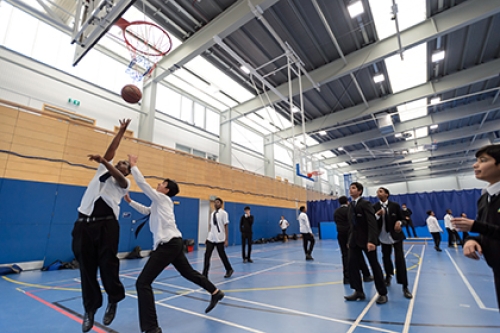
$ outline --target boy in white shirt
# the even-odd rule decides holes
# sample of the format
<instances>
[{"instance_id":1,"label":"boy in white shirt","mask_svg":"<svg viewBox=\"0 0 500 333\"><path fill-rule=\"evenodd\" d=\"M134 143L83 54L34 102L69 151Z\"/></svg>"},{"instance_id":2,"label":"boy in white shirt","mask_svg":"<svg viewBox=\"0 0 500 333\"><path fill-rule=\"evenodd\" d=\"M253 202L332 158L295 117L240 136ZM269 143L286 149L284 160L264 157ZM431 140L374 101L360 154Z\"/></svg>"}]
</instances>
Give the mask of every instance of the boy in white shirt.
<instances>
[{"instance_id":1,"label":"boy in white shirt","mask_svg":"<svg viewBox=\"0 0 500 333\"><path fill-rule=\"evenodd\" d=\"M312 252L315 244L315 241L307 214L306 215L307 209L305 206L300 206L300 213L298 219L299 220L300 232L302 235L304 251L306 255L306 260L314 260L312 256Z\"/></svg>"},{"instance_id":2,"label":"boy in white shirt","mask_svg":"<svg viewBox=\"0 0 500 333\"><path fill-rule=\"evenodd\" d=\"M192 268L183 251L182 233L177 229L173 207L172 197L180 192L176 182L168 179L158 184L155 191L147 182L137 167L137 157L129 155L129 160L132 174L139 188L152 200L151 207L146 207L141 204L131 200L127 195L125 199L133 208L143 214L150 214L149 224L153 237L153 250L148 261L144 267L136 282L139 307L139 315L141 332L152 333L162 333L161 329L158 325L153 291L151 286L156 277L171 263L183 277L196 284L211 293L211 301L205 312L210 312L224 296L223 292L218 289L204 276Z\"/></svg>"},{"instance_id":3,"label":"boy in white shirt","mask_svg":"<svg viewBox=\"0 0 500 333\"><path fill-rule=\"evenodd\" d=\"M216 198L214 202L215 210L211 213L209 223L209 230L206 242L206 250L204 260L204 269L202 274L206 277L208 277L208 273L210 266L210 261L214 249L216 247L220 258L223 263L226 270L225 278L230 278L234 272L225 252L225 247L229 246L228 239L228 223L229 225L228 213L222 208L223 200L220 198Z\"/></svg>"},{"instance_id":4,"label":"boy in white shirt","mask_svg":"<svg viewBox=\"0 0 500 333\"><path fill-rule=\"evenodd\" d=\"M282 230L283 241L284 243L287 239L287 236L286 231L289 225L289 223L285 218L284 216L281 216L281 218L279 222L280 227Z\"/></svg>"},{"instance_id":5,"label":"boy in white shirt","mask_svg":"<svg viewBox=\"0 0 500 333\"><path fill-rule=\"evenodd\" d=\"M435 244L435 247L434 247L436 251L440 252L442 251L440 248L441 237L440 233L443 232L437 220L433 211L431 210L430 210L426 212L428 216L426 222L428 229L432 236Z\"/></svg>"}]
</instances>

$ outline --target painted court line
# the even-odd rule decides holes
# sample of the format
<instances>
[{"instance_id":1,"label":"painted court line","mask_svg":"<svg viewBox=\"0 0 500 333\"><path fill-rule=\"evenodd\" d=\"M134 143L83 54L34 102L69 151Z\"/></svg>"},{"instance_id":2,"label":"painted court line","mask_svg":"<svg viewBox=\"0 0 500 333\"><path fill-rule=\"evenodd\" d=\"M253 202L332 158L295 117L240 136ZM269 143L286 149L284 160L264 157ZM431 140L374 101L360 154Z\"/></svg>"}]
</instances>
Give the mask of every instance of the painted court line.
<instances>
[{"instance_id":1,"label":"painted court line","mask_svg":"<svg viewBox=\"0 0 500 333\"><path fill-rule=\"evenodd\" d=\"M424 245L421 252L419 261L419 265L414 283L413 289L412 291L413 297L410 301L410 302L404 324L402 333L407 333L409 332L414 306L417 293L418 287L421 271L423 264L423 260L426 246Z\"/></svg>"},{"instance_id":2,"label":"painted court line","mask_svg":"<svg viewBox=\"0 0 500 333\"><path fill-rule=\"evenodd\" d=\"M177 307L157 301L156 304L160 306L172 309L178 311L193 315L199 317L213 321L230 326L241 329L245 331L256 333L266 333L266 332L255 329L224 320L212 317L185 309ZM137 296L129 294L125 294L128 296L133 298L137 298Z\"/></svg>"},{"instance_id":3,"label":"painted court line","mask_svg":"<svg viewBox=\"0 0 500 333\"><path fill-rule=\"evenodd\" d=\"M476 302L479 308L489 311L498 311L498 309L496 308L492 308L486 307L475 290L471 285L467 278L465 276L462 271L458 266L454 259L451 256L448 250L445 250L452 263L456 269L462 279L464 283L467 287L472 296Z\"/></svg>"}]
</instances>

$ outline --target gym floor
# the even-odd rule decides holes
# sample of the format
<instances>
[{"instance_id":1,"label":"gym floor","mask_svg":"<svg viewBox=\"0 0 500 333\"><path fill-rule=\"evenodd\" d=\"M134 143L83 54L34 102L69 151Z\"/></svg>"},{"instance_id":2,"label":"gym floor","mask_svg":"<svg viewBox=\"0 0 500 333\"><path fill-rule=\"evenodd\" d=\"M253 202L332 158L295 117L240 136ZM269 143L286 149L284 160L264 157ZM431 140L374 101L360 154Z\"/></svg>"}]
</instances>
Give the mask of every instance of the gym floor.
<instances>
[{"instance_id":1,"label":"gym floor","mask_svg":"<svg viewBox=\"0 0 500 333\"><path fill-rule=\"evenodd\" d=\"M415 297L411 300L404 298L400 285L393 282L389 288L389 303L382 305L375 304L376 293L373 282L363 284L368 298L364 301L346 303L342 297L353 291L342 283L342 269L339 249L336 240L317 240L313 253L314 261L305 261L301 240L253 245L252 259L255 263L242 263L240 246L228 247L227 252L235 272L231 278L225 280L223 267L215 251L209 278L227 295L210 314L203 313L211 297L206 292L183 278L170 266L159 276L154 284L159 322L164 332L216 332L220 333L245 332L423 332L472 332L491 333L500 331L500 315L497 307L492 272L483 260L475 261L464 257L460 248L446 248L440 253L434 251L432 243L405 241L410 289ZM82 304L78 270L31 271L0 277L0 331L5 333L24 332L81 332ZM120 274L128 296L119 304L116 318L108 328L100 324L106 304L96 313L96 324L92 332L139 332L135 281L147 259L121 260ZM186 254L195 269L202 270L204 249Z\"/></svg>"}]
</instances>

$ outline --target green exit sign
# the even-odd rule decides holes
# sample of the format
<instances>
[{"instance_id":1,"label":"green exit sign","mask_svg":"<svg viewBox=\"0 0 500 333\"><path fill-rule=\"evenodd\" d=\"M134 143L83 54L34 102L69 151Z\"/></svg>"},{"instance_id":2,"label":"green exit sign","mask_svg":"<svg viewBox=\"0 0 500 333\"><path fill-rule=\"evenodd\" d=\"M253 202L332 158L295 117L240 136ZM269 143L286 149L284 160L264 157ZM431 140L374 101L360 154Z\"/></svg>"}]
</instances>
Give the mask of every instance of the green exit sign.
<instances>
[{"instance_id":1,"label":"green exit sign","mask_svg":"<svg viewBox=\"0 0 500 333\"><path fill-rule=\"evenodd\" d=\"M74 100L76 99L69 98L68 101L68 103L72 104L76 106L79 106L80 105L80 101L78 100Z\"/></svg>"}]
</instances>

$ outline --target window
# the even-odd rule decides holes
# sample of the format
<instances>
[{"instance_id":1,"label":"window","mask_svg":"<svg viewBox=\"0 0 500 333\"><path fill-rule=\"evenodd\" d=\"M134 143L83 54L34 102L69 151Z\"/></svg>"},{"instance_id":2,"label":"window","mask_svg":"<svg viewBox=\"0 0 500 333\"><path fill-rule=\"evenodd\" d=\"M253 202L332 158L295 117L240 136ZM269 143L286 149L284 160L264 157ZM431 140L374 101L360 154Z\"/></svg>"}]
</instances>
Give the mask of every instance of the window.
<instances>
[{"instance_id":1,"label":"window","mask_svg":"<svg viewBox=\"0 0 500 333\"><path fill-rule=\"evenodd\" d=\"M193 149L193 155L196 156L204 158L206 158L206 153L204 151L196 150L198 149Z\"/></svg>"},{"instance_id":2,"label":"window","mask_svg":"<svg viewBox=\"0 0 500 333\"><path fill-rule=\"evenodd\" d=\"M205 128L205 107L195 102L194 105L193 112L194 110L194 125L201 128Z\"/></svg>"},{"instance_id":3,"label":"window","mask_svg":"<svg viewBox=\"0 0 500 333\"><path fill-rule=\"evenodd\" d=\"M258 152L263 153L263 137L236 123L232 123L232 130L231 141L241 145L245 147Z\"/></svg>"},{"instance_id":4,"label":"window","mask_svg":"<svg viewBox=\"0 0 500 333\"><path fill-rule=\"evenodd\" d=\"M166 113L169 115L178 119L180 118L181 106L181 95L169 88L159 84L157 88L157 95L156 108L161 111Z\"/></svg>"},{"instance_id":5,"label":"window","mask_svg":"<svg viewBox=\"0 0 500 333\"><path fill-rule=\"evenodd\" d=\"M193 101L187 97L183 96L181 98L181 112L180 119L190 124L193 124Z\"/></svg>"},{"instance_id":6,"label":"window","mask_svg":"<svg viewBox=\"0 0 500 333\"><path fill-rule=\"evenodd\" d=\"M187 153L191 153L191 148L187 146L180 144L176 143L175 148L177 150L182 151Z\"/></svg>"},{"instance_id":7,"label":"window","mask_svg":"<svg viewBox=\"0 0 500 333\"><path fill-rule=\"evenodd\" d=\"M217 135L221 134L220 133L220 115L217 113L208 109L206 109L206 130Z\"/></svg>"}]
</instances>

